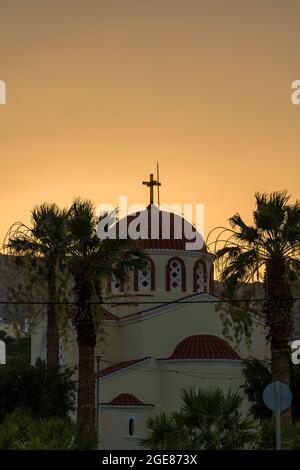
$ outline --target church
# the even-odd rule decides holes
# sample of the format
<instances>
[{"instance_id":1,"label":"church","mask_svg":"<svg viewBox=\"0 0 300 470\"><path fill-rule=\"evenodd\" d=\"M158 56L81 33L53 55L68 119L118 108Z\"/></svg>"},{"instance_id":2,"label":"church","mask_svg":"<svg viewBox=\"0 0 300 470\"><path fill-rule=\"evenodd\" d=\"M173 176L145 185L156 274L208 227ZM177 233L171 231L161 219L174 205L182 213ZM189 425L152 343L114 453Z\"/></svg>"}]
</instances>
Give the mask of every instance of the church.
<instances>
[{"instance_id":1,"label":"church","mask_svg":"<svg viewBox=\"0 0 300 470\"><path fill-rule=\"evenodd\" d=\"M97 407L97 427L100 449L139 449L139 439L147 436L146 419L161 412L179 411L181 403L180 394L182 389L191 387L206 388L218 386L224 390L238 390L243 382L241 360L251 355L262 359L268 354L264 326L258 322L254 323L251 351L244 344L240 344L238 350L224 337L220 311L216 309L219 300L214 291L214 256L208 252L204 244L200 250L186 250L186 240L175 237L175 225L187 223L179 214L167 214L158 206L153 205L153 177L150 189L150 203L142 216L148 220L148 227L151 232L150 208L157 211L157 237L136 240L137 245L150 257L147 267L142 271L133 271L124 286L116 279L110 279L108 298L115 300L107 309L103 323L104 335L98 340L95 364ZM39 357L46 358L46 327L45 318L38 316L31 328L32 342L32 363ZM74 334L68 341L60 339L60 358L62 364L77 365L77 348ZM164 237L166 219L168 223L169 238ZM131 214L126 223L138 215ZM246 413L247 405L245 400L244 407Z\"/></svg>"}]
</instances>

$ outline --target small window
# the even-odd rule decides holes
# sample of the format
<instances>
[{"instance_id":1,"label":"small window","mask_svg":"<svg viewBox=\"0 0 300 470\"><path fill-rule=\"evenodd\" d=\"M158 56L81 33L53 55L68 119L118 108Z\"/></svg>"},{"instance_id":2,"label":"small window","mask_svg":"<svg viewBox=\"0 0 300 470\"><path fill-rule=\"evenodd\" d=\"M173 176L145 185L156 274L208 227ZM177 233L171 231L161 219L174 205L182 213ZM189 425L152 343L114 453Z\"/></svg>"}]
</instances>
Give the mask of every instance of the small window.
<instances>
[{"instance_id":1,"label":"small window","mask_svg":"<svg viewBox=\"0 0 300 470\"><path fill-rule=\"evenodd\" d=\"M206 267L205 263L201 260L199 260L195 263L194 268L194 292L206 292L206 277L207 279Z\"/></svg>"},{"instance_id":2,"label":"small window","mask_svg":"<svg viewBox=\"0 0 300 470\"><path fill-rule=\"evenodd\" d=\"M194 292L202 293L207 291L207 275L206 264L201 260L199 260L195 263L194 268Z\"/></svg>"},{"instance_id":3,"label":"small window","mask_svg":"<svg viewBox=\"0 0 300 470\"><path fill-rule=\"evenodd\" d=\"M130 418L128 422L128 432L129 436L134 436L135 428L134 430L135 422L134 418Z\"/></svg>"},{"instance_id":4,"label":"small window","mask_svg":"<svg viewBox=\"0 0 300 470\"><path fill-rule=\"evenodd\" d=\"M114 275L112 275L111 280L111 284L110 288L111 292L115 293L123 291L122 290L122 284L120 280Z\"/></svg>"},{"instance_id":5,"label":"small window","mask_svg":"<svg viewBox=\"0 0 300 470\"><path fill-rule=\"evenodd\" d=\"M151 284L151 269L150 267L146 267L145 269L141 271L140 269L138 272L138 286L139 290L148 289L150 288Z\"/></svg>"}]
</instances>

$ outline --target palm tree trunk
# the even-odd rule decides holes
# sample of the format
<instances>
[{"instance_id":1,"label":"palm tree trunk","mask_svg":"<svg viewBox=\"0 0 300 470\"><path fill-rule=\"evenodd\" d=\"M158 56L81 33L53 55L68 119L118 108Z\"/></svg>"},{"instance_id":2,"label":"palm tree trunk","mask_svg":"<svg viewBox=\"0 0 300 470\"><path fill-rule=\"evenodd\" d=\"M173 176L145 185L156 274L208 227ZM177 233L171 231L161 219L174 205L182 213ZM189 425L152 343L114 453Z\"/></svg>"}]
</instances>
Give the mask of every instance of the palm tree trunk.
<instances>
[{"instance_id":1,"label":"palm tree trunk","mask_svg":"<svg viewBox=\"0 0 300 470\"><path fill-rule=\"evenodd\" d=\"M289 385L290 381L290 350L289 343L292 333L293 328L292 315L293 300L288 280L284 261L281 258L268 263L267 262L265 280L265 285L266 301L264 306L264 310L269 331L269 337L271 350L272 368L272 381L278 380ZM289 409L284 414L284 419L290 419L291 414Z\"/></svg>"},{"instance_id":2,"label":"palm tree trunk","mask_svg":"<svg viewBox=\"0 0 300 470\"><path fill-rule=\"evenodd\" d=\"M78 399L77 414L78 421L84 429L84 432L94 438L96 437L95 426L95 372L94 361L96 341L96 335L95 328L91 312L90 311L90 307L86 306L84 310L80 307L76 316L75 324L77 331L77 336L79 360Z\"/></svg>"},{"instance_id":3,"label":"palm tree trunk","mask_svg":"<svg viewBox=\"0 0 300 470\"><path fill-rule=\"evenodd\" d=\"M50 264L48 268L47 282L48 288L48 298L49 302L47 306L47 363L52 364L58 367L59 365L59 334L57 322L56 311L56 305L54 304L56 297L55 270L54 264Z\"/></svg>"}]
</instances>

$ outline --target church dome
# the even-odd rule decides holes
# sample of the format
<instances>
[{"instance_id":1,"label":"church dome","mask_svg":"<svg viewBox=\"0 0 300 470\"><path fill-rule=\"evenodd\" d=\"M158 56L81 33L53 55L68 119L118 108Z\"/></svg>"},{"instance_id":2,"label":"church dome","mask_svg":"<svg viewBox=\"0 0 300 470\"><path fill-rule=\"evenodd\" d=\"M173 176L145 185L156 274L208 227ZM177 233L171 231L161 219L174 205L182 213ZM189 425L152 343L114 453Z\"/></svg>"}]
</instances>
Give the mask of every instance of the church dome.
<instances>
[{"instance_id":1,"label":"church dome","mask_svg":"<svg viewBox=\"0 0 300 470\"><path fill-rule=\"evenodd\" d=\"M136 237L136 243L140 248L145 249L184 250L206 251L202 236L191 223L180 215L160 209L154 205L150 205L146 210L129 215L120 220L117 224L117 238L121 231L127 231L129 239ZM133 231L135 231L135 235L131 236Z\"/></svg>"},{"instance_id":2,"label":"church dome","mask_svg":"<svg viewBox=\"0 0 300 470\"><path fill-rule=\"evenodd\" d=\"M234 360L240 360L240 356L236 352L227 342L218 336L210 335L194 335L185 338L176 346L171 356L165 359L172 360L177 360L184 359L188 360L193 359L211 359Z\"/></svg>"}]
</instances>

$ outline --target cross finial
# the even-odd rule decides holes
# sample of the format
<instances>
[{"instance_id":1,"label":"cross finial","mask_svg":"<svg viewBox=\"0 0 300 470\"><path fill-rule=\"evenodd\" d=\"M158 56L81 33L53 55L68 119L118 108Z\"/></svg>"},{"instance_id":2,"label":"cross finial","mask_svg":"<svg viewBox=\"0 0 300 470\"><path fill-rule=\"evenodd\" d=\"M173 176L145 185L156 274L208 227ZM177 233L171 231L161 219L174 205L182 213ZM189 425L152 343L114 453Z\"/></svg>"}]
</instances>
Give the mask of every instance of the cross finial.
<instances>
[{"instance_id":1,"label":"cross finial","mask_svg":"<svg viewBox=\"0 0 300 470\"><path fill-rule=\"evenodd\" d=\"M158 187L162 184L158 181L160 180L154 180L153 174L150 174L150 180L148 181L143 181L143 183L141 184L145 185L150 188L150 205L153 205L154 203L154 193L153 189L155 185L156 186Z\"/></svg>"}]
</instances>

